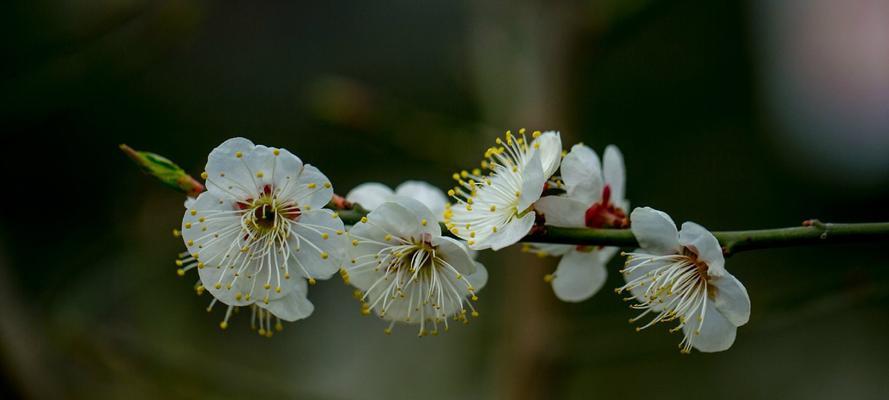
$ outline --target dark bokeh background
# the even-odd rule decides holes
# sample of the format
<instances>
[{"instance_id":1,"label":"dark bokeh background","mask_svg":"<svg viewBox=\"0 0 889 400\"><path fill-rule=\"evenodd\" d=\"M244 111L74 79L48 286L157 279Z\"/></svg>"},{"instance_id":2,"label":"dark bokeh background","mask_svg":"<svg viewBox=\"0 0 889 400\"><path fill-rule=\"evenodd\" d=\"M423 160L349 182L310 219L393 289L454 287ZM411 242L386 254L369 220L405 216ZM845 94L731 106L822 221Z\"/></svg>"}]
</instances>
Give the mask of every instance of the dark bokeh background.
<instances>
[{"instance_id":1,"label":"dark bokeh background","mask_svg":"<svg viewBox=\"0 0 889 400\"><path fill-rule=\"evenodd\" d=\"M223 311L204 312L210 298L193 296L193 276L177 278L173 260L183 244L168 233L181 220L183 197L142 176L117 149L119 142L165 154L197 175L212 147L235 134L291 150L326 173L340 194L361 182L424 179L446 189L452 171L473 166L496 134L521 127L561 130L566 147L580 140L600 151L611 142L621 147L627 160L629 197L634 205L650 205L717 230L787 226L815 216L829 222L889 220L889 4L883 0L752 2L658 1L418 1L305 3L109 0L24 1L8 6L1 19L4 61L0 67L3 197L0 227L0 398L311 398L324 399L653 398L885 398L889 393L889 260L885 243L760 251L732 256L727 267L748 286L754 314L730 352L681 356L675 346L681 339L660 327L636 333L626 321L633 313L608 289L581 304L559 303L541 278L555 263L511 250L481 254L492 276L479 301L482 317L441 336L416 339L413 327L383 335L384 322L360 315L349 288L334 278L310 289L316 314L270 339L258 337L241 315L225 333L216 328ZM613 260L608 287L620 286L619 260Z\"/></svg>"}]
</instances>

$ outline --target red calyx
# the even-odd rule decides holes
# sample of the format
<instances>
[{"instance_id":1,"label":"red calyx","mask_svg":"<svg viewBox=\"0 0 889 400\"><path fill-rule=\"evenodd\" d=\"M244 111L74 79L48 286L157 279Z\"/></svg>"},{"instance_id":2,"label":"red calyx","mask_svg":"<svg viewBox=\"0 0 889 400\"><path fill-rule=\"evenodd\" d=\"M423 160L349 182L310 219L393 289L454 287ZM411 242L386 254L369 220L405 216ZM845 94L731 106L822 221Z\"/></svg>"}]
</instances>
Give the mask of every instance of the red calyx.
<instances>
[{"instance_id":1,"label":"red calyx","mask_svg":"<svg viewBox=\"0 0 889 400\"><path fill-rule=\"evenodd\" d=\"M592 228L627 228L629 225L629 221L625 212L610 202L611 190L609 184L603 188L601 201L593 204L585 211L585 226Z\"/></svg>"}]
</instances>

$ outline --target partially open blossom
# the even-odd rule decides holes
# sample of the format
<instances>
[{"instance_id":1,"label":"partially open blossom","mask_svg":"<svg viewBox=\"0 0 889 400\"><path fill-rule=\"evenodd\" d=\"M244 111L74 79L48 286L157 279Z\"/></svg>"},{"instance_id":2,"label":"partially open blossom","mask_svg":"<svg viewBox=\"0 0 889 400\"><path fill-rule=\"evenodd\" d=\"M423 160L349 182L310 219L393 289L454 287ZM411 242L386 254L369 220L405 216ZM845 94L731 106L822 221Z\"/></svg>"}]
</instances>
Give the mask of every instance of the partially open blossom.
<instances>
[{"instance_id":1,"label":"partially open blossom","mask_svg":"<svg viewBox=\"0 0 889 400\"><path fill-rule=\"evenodd\" d=\"M628 258L624 273L627 283L617 290L618 294L628 290L632 295L628 300L634 299L639 303L632 307L643 312L629 321L635 322L650 314L653 318L636 330L644 329L660 322L676 322L671 332L682 330L685 336L678 347L686 354L693 348L703 352L716 352L728 349L734 343L737 328L747 323L750 313L750 300L743 284L725 270L723 253L718 240L708 231L696 223L686 222L679 231L670 217L663 212L646 207L634 209L630 217L632 230L641 247L634 252L627 254Z\"/></svg>"},{"instance_id":2,"label":"partially open blossom","mask_svg":"<svg viewBox=\"0 0 889 400\"><path fill-rule=\"evenodd\" d=\"M625 210L628 204L625 198L625 170L622 155L616 146L608 146L604 154L604 166L595 152L586 145L576 144L561 162L561 176L566 191L563 195L543 197L535 203L535 209L542 214L546 225L561 227L616 228L625 228L628 224ZM605 266L619 249L613 247L581 246L549 244L533 244L525 247L526 251L533 251L541 255L562 256L555 273L544 277L550 282L557 297L564 301L576 302L586 300L600 290L607 277Z\"/></svg>"},{"instance_id":3,"label":"partially open blossom","mask_svg":"<svg viewBox=\"0 0 889 400\"><path fill-rule=\"evenodd\" d=\"M533 141L528 143L523 129L517 136L508 131L503 139L496 139L497 146L489 148L481 165L482 169L489 170L485 175L481 169L453 174L459 185L447 193L457 201L445 213L447 227L455 235L466 241L470 248L498 250L517 242L529 232L535 221L534 202L539 199L546 183L558 168L561 157L561 140L558 132L533 133Z\"/></svg>"},{"instance_id":4,"label":"partially open blossom","mask_svg":"<svg viewBox=\"0 0 889 400\"><path fill-rule=\"evenodd\" d=\"M204 175L207 190L188 206L183 219L181 234L189 252L179 261L184 270L198 268L202 290L206 289L219 301L229 306L225 319L221 325L225 328L233 307L255 305L264 328L270 328L271 314L289 322L310 316L314 306L306 299L307 283L328 278L339 269L347 243L342 222L334 212L322 208L332 197L332 188L328 179L315 167L304 163L289 151L254 144L244 138L232 138L211 151Z\"/></svg>"},{"instance_id":5,"label":"partially open blossom","mask_svg":"<svg viewBox=\"0 0 889 400\"><path fill-rule=\"evenodd\" d=\"M449 318L468 323L467 313L477 317L477 311L470 301L477 300L476 293L487 281L487 273L483 265L472 260L465 247L458 241L441 235L441 229L434 214L425 205L411 198L397 196L378 206L349 231L351 241L350 260L347 264L348 281L359 290L356 295L362 303L362 312L368 314L372 311L385 320L391 321L385 333L390 333L396 322L419 324L419 335L438 334L440 325L447 330Z\"/></svg>"},{"instance_id":6,"label":"partially open blossom","mask_svg":"<svg viewBox=\"0 0 889 400\"><path fill-rule=\"evenodd\" d=\"M437 217L437 221L443 221L444 212L448 202L447 198L442 190L423 181L405 181L394 190L381 183L371 182L362 184L357 186L347 193L346 198L349 202L359 204L366 210L371 211L375 209L380 205L392 199L396 196L401 196L411 198L418 201L426 206Z\"/></svg>"}]
</instances>

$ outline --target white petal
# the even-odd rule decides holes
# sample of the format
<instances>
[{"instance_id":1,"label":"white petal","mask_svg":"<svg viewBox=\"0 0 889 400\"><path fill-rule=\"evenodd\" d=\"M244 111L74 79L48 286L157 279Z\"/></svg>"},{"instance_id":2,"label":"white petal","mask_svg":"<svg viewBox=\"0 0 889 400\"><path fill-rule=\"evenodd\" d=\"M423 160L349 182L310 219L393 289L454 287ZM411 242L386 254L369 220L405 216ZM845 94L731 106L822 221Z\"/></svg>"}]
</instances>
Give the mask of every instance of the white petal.
<instances>
[{"instance_id":1,"label":"white petal","mask_svg":"<svg viewBox=\"0 0 889 400\"><path fill-rule=\"evenodd\" d=\"M285 149L273 149L273 155L275 150L279 153L275 157L275 164L272 173L272 179L275 189L281 193L288 191L287 188L294 184L299 175L303 170L303 162L295 155Z\"/></svg>"},{"instance_id":2,"label":"white petal","mask_svg":"<svg viewBox=\"0 0 889 400\"><path fill-rule=\"evenodd\" d=\"M543 214L546 225L561 227L585 227L585 213L588 205L567 197L557 196L546 196L534 203L535 209Z\"/></svg>"},{"instance_id":3,"label":"white petal","mask_svg":"<svg viewBox=\"0 0 889 400\"><path fill-rule=\"evenodd\" d=\"M268 184L270 188L274 181L273 176L276 169L277 158L273 153L273 149L263 145L256 145L253 150L248 152L243 155L243 159L247 169L251 176L252 181L258 192L261 192Z\"/></svg>"},{"instance_id":4,"label":"white petal","mask_svg":"<svg viewBox=\"0 0 889 400\"><path fill-rule=\"evenodd\" d=\"M540 153L535 153L525 166L522 172L522 186L519 201L517 205L519 213L524 211L540 198L547 178L544 176L541 164Z\"/></svg>"},{"instance_id":5,"label":"white petal","mask_svg":"<svg viewBox=\"0 0 889 400\"><path fill-rule=\"evenodd\" d=\"M710 301L707 301L707 310L703 325L700 330L700 334L696 336L695 331L698 327L699 323L695 317L690 318L688 323L682 328L686 335L695 335L693 339L693 347L702 352L717 352L726 350L731 347L735 340L737 328L718 312Z\"/></svg>"},{"instance_id":6,"label":"white petal","mask_svg":"<svg viewBox=\"0 0 889 400\"><path fill-rule=\"evenodd\" d=\"M320 279L327 279L339 270L345 256L344 252L347 244L345 235L337 235L336 231L344 231L344 225L340 219L334 217L334 213L327 209L313 209L302 214L297 221L293 222L291 235L288 240L293 259L288 268L291 276ZM308 272L309 276L305 276L303 269Z\"/></svg>"},{"instance_id":7,"label":"white petal","mask_svg":"<svg viewBox=\"0 0 889 400\"><path fill-rule=\"evenodd\" d=\"M459 273L463 275L470 275L475 273L477 263L472 259L464 246L459 242L449 237L440 236L433 239L432 243L437 249L436 256L442 259Z\"/></svg>"},{"instance_id":8,"label":"white petal","mask_svg":"<svg viewBox=\"0 0 889 400\"><path fill-rule=\"evenodd\" d=\"M685 247L697 254L699 260L705 262L708 266L708 276L717 277L725 275L724 258L721 247L717 239L707 230L698 224L691 222L686 222L682 226L679 236L679 241L680 245Z\"/></svg>"},{"instance_id":9,"label":"white petal","mask_svg":"<svg viewBox=\"0 0 889 400\"><path fill-rule=\"evenodd\" d=\"M611 189L611 198L613 203L619 204L625 199L625 169L623 157L619 149L613 145L608 145L605 151L603 159L603 174L605 182Z\"/></svg>"},{"instance_id":10,"label":"white petal","mask_svg":"<svg viewBox=\"0 0 889 400\"><path fill-rule=\"evenodd\" d=\"M561 165L561 177L565 183L568 196L586 204L588 206L601 200L603 185L603 179L600 161L596 153L592 149L585 145L576 143L565 157Z\"/></svg>"},{"instance_id":11,"label":"white petal","mask_svg":"<svg viewBox=\"0 0 889 400\"><path fill-rule=\"evenodd\" d=\"M556 297L563 301L570 302L579 302L589 298L601 289L607 279L607 271L595 251L591 252L572 251L562 257L554 274L552 285Z\"/></svg>"},{"instance_id":12,"label":"white petal","mask_svg":"<svg viewBox=\"0 0 889 400\"><path fill-rule=\"evenodd\" d=\"M381 183L373 182L369 182L357 186L350 191L346 196L347 201L361 205L366 210L371 211L375 209L383 203L389 200L394 193L389 187Z\"/></svg>"},{"instance_id":13,"label":"white petal","mask_svg":"<svg viewBox=\"0 0 889 400\"><path fill-rule=\"evenodd\" d=\"M469 282L472 286L475 291L476 292L480 291L486 284L488 279L488 273L484 265L479 262L475 262L476 268L476 272L466 277L467 282Z\"/></svg>"},{"instance_id":14,"label":"white petal","mask_svg":"<svg viewBox=\"0 0 889 400\"><path fill-rule=\"evenodd\" d=\"M322 172L312 165L306 164L298 177L295 185L292 185L293 190L289 192L287 197L292 198L302 207L308 206L314 209L320 209L329 203L333 195L333 189L328 178Z\"/></svg>"},{"instance_id":15,"label":"white petal","mask_svg":"<svg viewBox=\"0 0 889 400\"><path fill-rule=\"evenodd\" d=\"M436 220L439 221L443 219L443 214L448 201L446 195L442 190L423 181L406 181L398 186L395 191L396 195L404 196L412 198L420 202L430 209L437 218Z\"/></svg>"},{"instance_id":16,"label":"white petal","mask_svg":"<svg viewBox=\"0 0 889 400\"><path fill-rule=\"evenodd\" d=\"M301 279L297 279L298 284L295 290L291 291L288 295L265 304L261 302L256 303L258 306L268 310L277 317L285 321L291 322L306 318L313 313L314 307L312 303L306 298L307 292L306 281Z\"/></svg>"},{"instance_id":17,"label":"white petal","mask_svg":"<svg viewBox=\"0 0 889 400\"><path fill-rule=\"evenodd\" d=\"M419 225L418 227L420 233L432 235L430 237L437 237L441 236L441 229L438 223L438 217L427 207L422 203L412 198L401 196L393 196L391 201L400 205L411 212Z\"/></svg>"},{"instance_id":18,"label":"white petal","mask_svg":"<svg viewBox=\"0 0 889 400\"><path fill-rule=\"evenodd\" d=\"M184 202L184 207L187 209L192 208L196 200L196 198L192 197L187 197L185 201Z\"/></svg>"},{"instance_id":19,"label":"white petal","mask_svg":"<svg viewBox=\"0 0 889 400\"><path fill-rule=\"evenodd\" d=\"M540 154L540 158L544 176L544 180L549 179L556 171L559 167L561 159L562 146L561 142L560 133L553 131L545 132L533 141L531 147L534 152Z\"/></svg>"},{"instance_id":20,"label":"white petal","mask_svg":"<svg viewBox=\"0 0 889 400\"><path fill-rule=\"evenodd\" d=\"M534 224L535 216L535 212L530 212L521 218L515 218L507 224L501 229L489 236L486 241L486 245L495 251L514 244L523 238L530 230ZM476 249L482 249L488 247L473 247Z\"/></svg>"},{"instance_id":21,"label":"white petal","mask_svg":"<svg viewBox=\"0 0 889 400\"><path fill-rule=\"evenodd\" d=\"M208 175L206 183L207 190L214 193L219 197L226 197L243 200L257 197L259 193L252 174L247 167L244 157L255 149L253 142L243 138L233 138L226 141L211 151L205 169Z\"/></svg>"},{"instance_id":22,"label":"white petal","mask_svg":"<svg viewBox=\"0 0 889 400\"><path fill-rule=\"evenodd\" d=\"M634 209L630 216L631 224L631 230L642 248L647 252L653 254L675 254L680 251L679 236L676 226L672 219L667 214L649 207L643 207Z\"/></svg>"},{"instance_id":23,"label":"white petal","mask_svg":"<svg viewBox=\"0 0 889 400\"><path fill-rule=\"evenodd\" d=\"M404 206L394 202L385 202L367 215L368 223L372 224L383 232L383 235L390 234L395 237L406 239L409 238L419 239L420 229L420 218Z\"/></svg>"},{"instance_id":24,"label":"white petal","mask_svg":"<svg viewBox=\"0 0 889 400\"><path fill-rule=\"evenodd\" d=\"M717 290L714 302L715 307L735 326L742 326L748 322L751 310L751 303L746 289L740 281L736 279L733 275L727 273L721 277L711 279L710 282Z\"/></svg>"},{"instance_id":25,"label":"white petal","mask_svg":"<svg viewBox=\"0 0 889 400\"><path fill-rule=\"evenodd\" d=\"M562 256L570 252L575 250L577 246L573 245L552 244L546 243L529 243L530 248L529 252L536 253L540 255L551 256Z\"/></svg>"}]
</instances>

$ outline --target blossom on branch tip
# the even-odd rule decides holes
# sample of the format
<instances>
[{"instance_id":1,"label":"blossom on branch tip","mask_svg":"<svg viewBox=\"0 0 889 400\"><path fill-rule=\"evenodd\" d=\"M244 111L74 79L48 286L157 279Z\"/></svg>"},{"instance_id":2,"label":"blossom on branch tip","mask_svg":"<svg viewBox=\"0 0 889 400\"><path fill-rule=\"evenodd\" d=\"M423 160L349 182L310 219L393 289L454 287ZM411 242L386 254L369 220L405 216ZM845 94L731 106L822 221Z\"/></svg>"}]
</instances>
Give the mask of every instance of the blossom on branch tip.
<instances>
[{"instance_id":1,"label":"blossom on branch tip","mask_svg":"<svg viewBox=\"0 0 889 400\"><path fill-rule=\"evenodd\" d=\"M366 211L372 211L382 204L398 196L408 197L418 201L427 207L437 217L435 221L443 222L443 215L448 202L447 198L442 190L426 182L409 180L402 183L394 190L381 183L373 182L365 183L357 186L347 193L346 200L361 205Z\"/></svg>"},{"instance_id":2,"label":"blossom on branch tip","mask_svg":"<svg viewBox=\"0 0 889 400\"><path fill-rule=\"evenodd\" d=\"M307 284L313 284L318 279L327 279L340 269L346 244L343 222L332 211L322 208L331 199L333 192L330 182L316 167L306 164L287 150L255 145L244 138L232 138L223 143L210 153L205 174L207 191L201 194L187 208L182 222L181 235L189 252L176 263L183 266L182 273L192 268L198 269L202 291L206 290L217 300L229 306L222 327L226 326L233 307L255 305L262 328L270 329L271 314L287 322L309 317L314 307L307 297Z\"/></svg>"},{"instance_id":3,"label":"blossom on branch tip","mask_svg":"<svg viewBox=\"0 0 889 400\"><path fill-rule=\"evenodd\" d=\"M627 284L615 290L619 293L629 292L633 295L625 300L635 300L639 303L631 307L643 311L629 322L634 322L651 313L652 319L636 330L641 330L661 322L677 322L670 332L682 330L685 335L679 346L683 353L689 353L692 347L703 352L714 352L727 350L735 340L737 327L746 324L749 318L751 305L745 286L724 268L724 257L718 240L706 229L692 222L685 222L679 231L669 215L660 211L645 207L635 209L630 216L632 231L641 246L638 250L626 254L628 258L623 271Z\"/></svg>"},{"instance_id":4,"label":"blossom on branch tip","mask_svg":"<svg viewBox=\"0 0 889 400\"><path fill-rule=\"evenodd\" d=\"M489 248L495 250L514 244L529 232L535 221L534 202L539 199L548 180L558 168L561 157L561 140L558 132L532 133L533 141L529 143L522 128L517 136L508 131L503 139L497 138L497 145L488 149L479 169L457 173L453 176L458 185L447 193L457 201L445 211L445 223L451 233L466 241L470 248L478 250Z\"/></svg>"},{"instance_id":5,"label":"blossom on branch tip","mask_svg":"<svg viewBox=\"0 0 889 400\"><path fill-rule=\"evenodd\" d=\"M467 314L479 316L471 301L477 300L476 293L486 283L487 273L483 265L473 260L463 245L456 240L442 235L440 225L434 221L436 217L428 207L416 200L396 195L369 213L364 221L353 226L348 233L351 241L350 258L346 271L349 283L358 289L356 296L362 304L362 313L369 314L373 311L380 317L391 322L385 332L390 333L396 322L419 324L419 335L438 334L440 325L447 331L449 318L467 323Z\"/></svg>"},{"instance_id":6,"label":"blossom on branch tip","mask_svg":"<svg viewBox=\"0 0 889 400\"><path fill-rule=\"evenodd\" d=\"M625 210L629 204L625 198L625 169L621 152L614 146L608 146L604 154L604 166L595 152L586 145L576 144L561 162L561 177L566 193L558 196L546 196L537 201L533 207L542 215L546 225L560 227L583 228L625 228L628 224ZM601 289L607 277L605 266L617 252L618 248L614 247L580 246L552 244L529 244L522 249L542 255L562 256L555 272L544 279L552 284L555 295L563 301L576 302L588 299Z\"/></svg>"}]
</instances>

